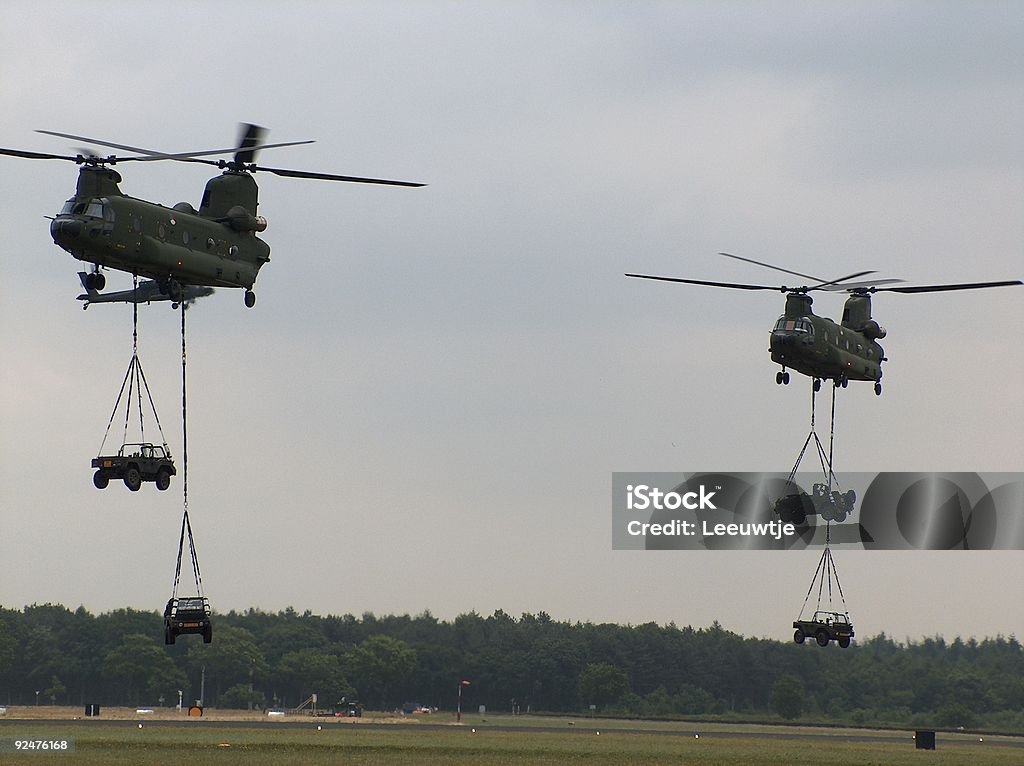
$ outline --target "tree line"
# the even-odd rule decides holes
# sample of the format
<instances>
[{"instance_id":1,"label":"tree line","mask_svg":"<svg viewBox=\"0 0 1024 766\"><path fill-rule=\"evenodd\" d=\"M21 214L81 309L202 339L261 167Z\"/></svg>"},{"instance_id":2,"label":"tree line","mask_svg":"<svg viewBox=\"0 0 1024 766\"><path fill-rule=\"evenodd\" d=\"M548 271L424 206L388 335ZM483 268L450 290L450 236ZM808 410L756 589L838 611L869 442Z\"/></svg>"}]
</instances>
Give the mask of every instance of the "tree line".
<instances>
[{"instance_id":1,"label":"tree line","mask_svg":"<svg viewBox=\"0 0 1024 766\"><path fill-rule=\"evenodd\" d=\"M369 709L391 710L411 701L452 711L463 679L463 709L514 712L589 713L632 716L815 721L862 725L965 727L1024 733L1024 651L1015 636L948 641L938 636L900 643L882 633L843 649L739 636L715 623L707 629L654 624L626 625L557 621L542 612L515 618L499 610L485 617L472 611L445 622L427 612L414 616L320 616L290 609L273 614L254 609L215 615L212 644L191 635L165 647L160 613L125 609L94 615L85 610L48 604L0 610L0 704L175 706L181 689L186 705L198 699L203 687L205 705L227 708L294 707L316 692L321 708L357 699Z\"/></svg>"}]
</instances>

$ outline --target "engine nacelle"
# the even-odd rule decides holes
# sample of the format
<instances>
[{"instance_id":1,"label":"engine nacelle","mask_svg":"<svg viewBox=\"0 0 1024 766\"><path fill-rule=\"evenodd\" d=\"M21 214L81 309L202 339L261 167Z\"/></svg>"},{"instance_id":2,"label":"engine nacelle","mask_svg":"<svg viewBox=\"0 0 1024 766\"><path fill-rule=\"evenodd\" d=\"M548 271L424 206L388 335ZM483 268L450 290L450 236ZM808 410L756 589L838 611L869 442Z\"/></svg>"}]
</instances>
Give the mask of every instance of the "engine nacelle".
<instances>
[{"instance_id":1,"label":"engine nacelle","mask_svg":"<svg viewBox=\"0 0 1024 766\"><path fill-rule=\"evenodd\" d=\"M226 218L228 225L236 231L242 232L247 231L261 232L266 230L268 223L266 219L262 216L253 216L243 206L235 206L228 210Z\"/></svg>"},{"instance_id":2,"label":"engine nacelle","mask_svg":"<svg viewBox=\"0 0 1024 766\"><path fill-rule=\"evenodd\" d=\"M867 338L873 340L884 338L886 335L886 330L873 320L870 320L863 326L862 331Z\"/></svg>"}]
</instances>

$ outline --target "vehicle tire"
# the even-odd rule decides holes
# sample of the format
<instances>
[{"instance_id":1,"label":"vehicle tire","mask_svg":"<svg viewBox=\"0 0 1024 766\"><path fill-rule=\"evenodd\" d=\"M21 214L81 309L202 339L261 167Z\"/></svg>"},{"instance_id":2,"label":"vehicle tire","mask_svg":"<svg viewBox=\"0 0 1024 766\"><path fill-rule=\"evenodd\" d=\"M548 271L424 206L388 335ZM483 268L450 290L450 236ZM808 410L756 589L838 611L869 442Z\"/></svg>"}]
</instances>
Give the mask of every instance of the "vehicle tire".
<instances>
[{"instance_id":1,"label":"vehicle tire","mask_svg":"<svg viewBox=\"0 0 1024 766\"><path fill-rule=\"evenodd\" d=\"M816 640L819 646L824 647L828 645L830 640L828 633L824 630L819 630L816 635Z\"/></svg>"},{"instance_id":2,"label":"vehicle tire","mask_svg":"<svg viewBox=\"0 0 1024 766\"><path fill-rule=\"evenodd\" d=\"M134 492L138 491L141 487L142 481L141 474L138 468L134 466L130 466L125 473L123 481L128 489Z\"/></svg>"},{"instance_id":3,"label":"vehicle tire","mask_svg":"<svg viewBox=\"0 0 1024 766\"><path fill-rule=\"evenodd\" d=\"M212 626L209 626L204 629L203 634L203 641L206 645L212 642Z\"/></svg>"},{"instance_id":4,"label":"vehicle tire","mask_svg":"<svg viewBox=\"0 0 1024 766\"><path fill-rule=\"evenodd\" d=\"M776 509L778 513L780 521L783 523L788 523L793 521L793 511L790 505L786 503L781 503Z\"/></svg>"},{"instance_id":5,"label":"vehicle tire","mask_svg":"<svg viewBox=\"0 0 1024 766\"><path fill-rule=\"evenodd\" d=\"M109 477L102 471L97 471L93 477L94 486L98 489L106 489L109 483Z\"/></svg>"},{"instance_id":6,"label":"vehicle tire","mask_svg":"<svg viewBox=\"0 0 1024 766\"><path fill-rule=\"evenodd\" d=\"M170 485L170 472L165 468L161 468L158 472L155 481L157 489L161 491L166 491Z\"/></svg>"},{"instance_id":7,"label":"vehicle tire","mask_svg":"<svg viewBox=\"0 0 1024 766\"><path fill-rule=\"evenodd\" d=\"M174 645L176 637L172 629L166 627L165 632L165 644L170 645Z\"/></svg>"},{"instance_id":8,"label":"vehicle tire","mask_svg":"<svg viewBox=\"0 0 1024 766\"><path fill-rule=\"evenodd\" d=\"M846 648L850 646L851 641L849 636L842 636L836 640L841 648Z\"/></svg>"},{"instance_id":9,"label":"vehicle tire","mask_svg":"<svg viewBox=\"0 0 1024 766\"><path fill-rule=\"evenodd\" d=\"M801 630L797 629L794 634L794 639L795 643L799 644L803 644L805 640L805 635Z\"/></svg>"}]
</instances>

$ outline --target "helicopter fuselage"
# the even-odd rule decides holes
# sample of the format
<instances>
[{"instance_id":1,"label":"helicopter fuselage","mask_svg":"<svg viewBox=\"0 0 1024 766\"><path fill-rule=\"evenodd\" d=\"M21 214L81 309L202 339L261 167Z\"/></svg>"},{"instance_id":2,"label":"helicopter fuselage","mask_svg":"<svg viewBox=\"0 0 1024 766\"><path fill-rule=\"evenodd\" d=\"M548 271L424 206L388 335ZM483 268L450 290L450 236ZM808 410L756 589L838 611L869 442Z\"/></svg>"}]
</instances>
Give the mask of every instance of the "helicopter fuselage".
<instances>
[{"instance_id":1,"label":"helicopter fuselage","mask_svg":"<svg viewBox=\"0 0 1024 766\"><path fill-rule=\"evenodd\" d=\"M781 316L771 332L769 351L774 362L814 378L830 379L839 383L845 380L879 381L882 376L881 363L884 359L884 351L880 345L860 332L842 326L829 319L811 314L796 318Z\"/></svg>"},{"instance_id":2,"label":"helicopter fuselage","mask_svg":"<svg viewBox=\"0 0 1024 766\"><path fill-rule=\"evenodd\" d=\"M216 287L237 287L251 290L261 267L270 259L270 247L254 233L266 229L266 221L244 206L234 206L216 217L198 212L189 203L180 203L170 208L121 194L117 186L120 176L110 168L86 166L81 169L77 192L51 222L50 231L55 243L79 260L157 280L161 284L197 285Z\"/></svg>"}]
</instances>

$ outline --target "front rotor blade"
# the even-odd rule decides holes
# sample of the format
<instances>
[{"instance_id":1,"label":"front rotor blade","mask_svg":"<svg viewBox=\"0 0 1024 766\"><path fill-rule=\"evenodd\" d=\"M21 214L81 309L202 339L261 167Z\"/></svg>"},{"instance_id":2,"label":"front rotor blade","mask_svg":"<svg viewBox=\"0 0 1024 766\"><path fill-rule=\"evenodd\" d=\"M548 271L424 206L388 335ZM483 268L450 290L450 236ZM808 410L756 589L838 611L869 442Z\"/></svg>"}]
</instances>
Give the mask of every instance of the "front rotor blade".
<instances>
[{"instance_id":1,"label":"front rotor blade","mask_svg":"<svg viewBox=\"0 0 1024 766\"><path fill-rule=\"evenodd\" d=\"M768 286L718 282L648 275L627 273L625 276L633 278L638 278L662 281L711 286L735 289L756 290L785 291L786 288L778 286Z\"/></svg>"},{"instance_id":2,"label":"front rotor blade","mask_svg":"<svg viewBox=\"0 0 1024 766\"><path fill-rule=\"evenodd\" d=\"M71 156L29 152L20 150L6 149L0 149L0 154L31 159L58 159L72 161L78 161L77 157Z\"/></svg>"},{"instance_id":3,"label":"front rotor blade","mask_svg":"<svg viewBox=\"0 0 1024 766\"><path fill-rule=\"evenodd\" d=\"M255 171L266 171L279 176L288 177L312 179L390 185L410 187L421 187L427 184L402 181L347 176L305 171L290 170L251 165L249 169Z\"/></svg>"},{"instance_id":4,"label":"front rotor blade","mask_svg":"<svg viewBox=\"0 0 1024 766\"><path fill-rule=\"evenodd\" d=\"M57 132L44 130L37 130L36 132L44 134L98 145L147 155L159 155L160 153L149 150L100 140L92 138L79 136Z\"/></svg>"},{"instance_id":5,"label":"front rotor blade","mask_svg":"<svg viewBox=\"0 0 1024 766\"><path fill-rule=\"evenodd\" d=\"M1003 281L941 285L935 285L900 287L881 287L871 292L888 291L904 293L914 293L937 292L988 288L1020 285L1024 284L1024 282L1017 280Z\"/></svg>"}]
</instances>

